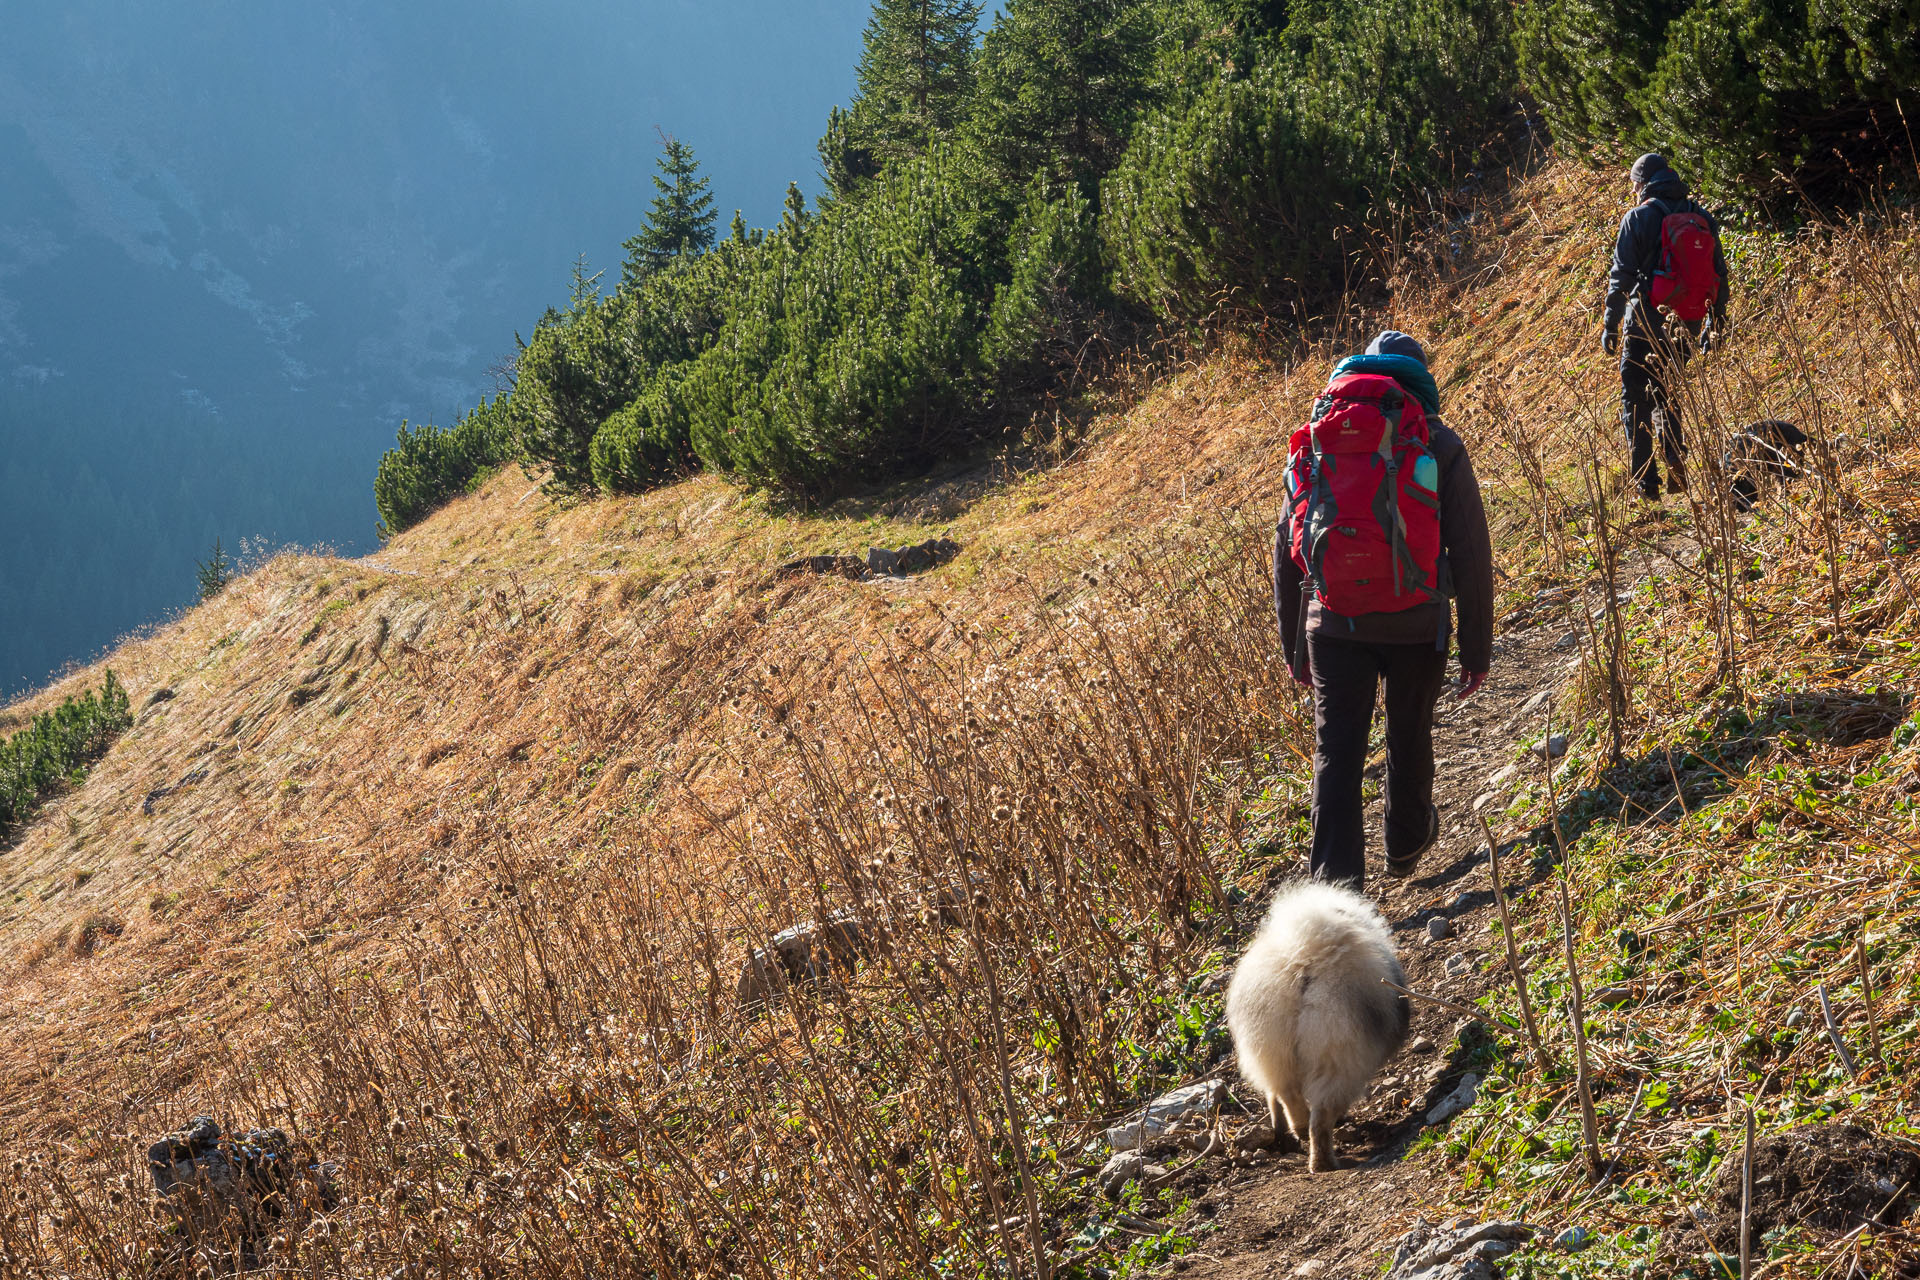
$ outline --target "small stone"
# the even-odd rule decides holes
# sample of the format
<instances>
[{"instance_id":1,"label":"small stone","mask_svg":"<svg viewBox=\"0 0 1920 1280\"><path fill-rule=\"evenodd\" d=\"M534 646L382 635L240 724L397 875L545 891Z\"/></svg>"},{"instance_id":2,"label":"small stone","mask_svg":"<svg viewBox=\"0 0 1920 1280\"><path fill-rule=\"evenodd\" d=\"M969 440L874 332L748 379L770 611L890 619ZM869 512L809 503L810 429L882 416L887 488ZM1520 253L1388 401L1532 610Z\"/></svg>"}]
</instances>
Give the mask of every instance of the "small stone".
<instances>
[{"instance_id":1,"label":"small stone","mask_svg":"<svg viewBox=\"0 0 1920 1280\"><path fill-rule=\"evenodd\" d=\"M1553 1240L1554 1247L1566 1253L1574 1253L1582 1251L1592 1243L1592 1235L1584 1227L1574 1226L1561 1231Z\"/></svg>"},{"instance_id":2,"label":"small stone","mask_svg":"<svg viewBox=\"0 0 1920 1280\"><path fill-rule=\"evenodd\" d=\"M1466 910L1470 907L1470 895L1463 891L1455 895L1449 903L1447 909L1451 915Z\"/></svg>"},{"instance_id":3,"label":"small stone","mask_svg":"<svg viewBox=\"0 0 1920 1280\"><path fill-rule=\"evenodd\" d=\"M1534 695L1522 706L1520 714L1525 715L1531 714L1540 709L1552 698L1554 691L1550 688L1538 692Z\"/></svg>"},{"instance_id":4,"label":"small stone","mask_svg":"<svg viewBox=\"0 0 1920 1280\"><path fill-rule=\"evenodd\" d=\"M1426 1122L1430 1126L1442 1124L1473 1104L1477 1097L1480 1079L1477 1074L1467 1073L1454 1090L1441 1099L1428 1113Z\"/></svg>"},{"instance_id":5,"label":"small stone","mask_svg":"<svg viewBox=\"0 0 1920 1280\"><path fill-rule=\"evenodd\" d=\"M1474 799L1471 807L1476 812L1484 808L1496 799L1498 792L1489 791L1481 794Z\"/></svg>"},{"instance_id":6,"label":"small stone","mask_svg":"<svg viewBox=\"0 0 1920 1280\"><path fill-rule=\"evenodd\" d=\"M1433 940L1437 941L1446 939L1452 935L1452 929L1451 922L1444 916L1434 916L1428 920L1427 925L1428 936Z\"/></svg>"},{"instance_id":7,"label":"small stone","mask_svg":"<svg viewBox=\"0 0 1920 1280\"><path fill-rule=\"evenodd\" d=\"M1790 1028L1797 1028L1805 1023L1805 1012L1801 1007L1796 1007L1789 1012L1785 1021L1785 1025Z\"/></svg>"},{"instance_id":8,"label":"small stone","mask_svg":"<svg viewBox=\"0 0 1920 1280\"><path fill-rule=\"evenodd\" d=\"M1529 748L1532 755L1540 759L1558 759L1567 753L1571 742L1567 734L1562 733L1552 735L1545 739L1534 742Z\"/></svg>"},{"instance_id":9,"label":"small stone","mask_svg":"<svg viewBox=\"0 0 1920 1280\"><path fill-rule=\"evenodd\" d=\"M1434 1052L1435 1045L1430 1037L1423 1035L1415 1038L1408 1046L1410 1052L1421 1054Z\"/></svg>"},{"instance_id":10,"label":"small stone","mask_svg":"<svg viewBox=\"0 0 1920 1280\"><path fill-rule=\"evenodd\" d=\"M1605 987L1593 995L1593 1002L1600 1007L1616 1008L1631 1002L1635 996L1633 986L1622 984Z\"/></svg>"},{"instance_id":11,"label":"small stone","mask_svg":"<svg viewBox=\"0 0 1920 1280\"><path fill-rule=\"evenodd\" d=\"M1319 1260L1310 1260L1301 1263L1295 1267L1291 1275L1299 1277L1309 1277L1323 1275L1327 1269L1327 1264Z\"/></svg>"},{"instance_id":12,"label":"small stone","mask_svg":"<svg viewBox=\"0 0 1920 1280\"><path fill-rule=\"evenodd\" d=\"M1227 1087L1221 1080L1199 1082L1171 1092L1153 1100L1146 1108L1142 1116L1108 1128L1104 1135L1109 1147L1116 1151L1134 1150L1166 1134L1180 1121L1216 1110L1227 1099Z\"/></svg>"},{"instance_id":13,"label":"small stone","mask_svg":"<svg viewBox=\"0 0 1920 1280\"><path fill-rule=\"evenodd\" d=\"M1445 969L1448 976L1458 977L1467 974L1471 968L1471 963L1466 955L1461 953L1455 953L1447 958Z\"/></svg>"},{"instance_id":14,"label":"small stone","mask_svg":"<svg viewBox=\"0 0 1920 1280\"><path fill-rule=\"evenodd\" d=\"M1518 774L1520 767L1516 764L1508 764L1490 777L1488 785L1495 788L1501 787L1512 781Z\"/></svg>"},{"instance_id":15,"label":"small stone","mask_svg":"<svg viewBox=\"0 0 1920 1280\"><path fill-rule=\"evenodd\" d=\"M1116 1152L1096 1174L1096 1181L1104 1193L1110 1197L1117 1198L1129 1182L1139 1179L1148 1167L1148 1162L1145 1156L1133 1151Z\"/></svg>"}]
</instances>

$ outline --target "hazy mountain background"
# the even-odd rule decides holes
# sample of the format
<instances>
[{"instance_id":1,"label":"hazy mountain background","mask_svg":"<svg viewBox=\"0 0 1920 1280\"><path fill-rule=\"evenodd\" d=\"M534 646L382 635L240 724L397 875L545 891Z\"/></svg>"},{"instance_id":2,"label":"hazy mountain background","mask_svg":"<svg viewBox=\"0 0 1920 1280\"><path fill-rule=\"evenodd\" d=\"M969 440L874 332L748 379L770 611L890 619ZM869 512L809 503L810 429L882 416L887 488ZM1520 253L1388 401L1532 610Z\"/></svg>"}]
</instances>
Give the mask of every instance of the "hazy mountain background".
<instances>
[{"instance_id":1,"label":"hazy mountain background","mask_svg":"<svg viewBox=\"0 0 1920 1280\"><path fill-rule=\"evenodd\" d=\"M497 0L422 0L399 6L340 0L85 0L48 6L6 0L0 54L0 697L193 599L195 562L219 539L327 545L354 554L375 546L371 475L401 418L448 422L490 385L486 370L549 304L564 304L571 261L580 252L617 280L621 241L641 226L662 128L695 146L725 220L737 206L755 226L775 222L788 179L818 188L816 143L830 106L850 98L868 4L809 0L596 0L554 6Z\"/></svg>"}]
</instances>

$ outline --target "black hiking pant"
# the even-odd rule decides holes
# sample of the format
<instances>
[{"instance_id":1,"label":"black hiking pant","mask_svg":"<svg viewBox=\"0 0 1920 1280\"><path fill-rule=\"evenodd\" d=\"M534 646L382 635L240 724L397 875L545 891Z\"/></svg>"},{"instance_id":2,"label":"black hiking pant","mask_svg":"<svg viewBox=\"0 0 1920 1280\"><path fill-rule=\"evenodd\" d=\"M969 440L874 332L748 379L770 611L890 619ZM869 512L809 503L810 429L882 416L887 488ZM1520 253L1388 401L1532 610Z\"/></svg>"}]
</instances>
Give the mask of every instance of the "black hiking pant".
<instances>
[{"instance_id":1,"label":"black hiking pant","mask_svg":"<svg viewBox=\"0 0 1920 1280\"><path fill-rule=\"evenodd\" d=\"M1673 322L1661 328L1650 328L1637 317L1627 323L1620 364L1622 387L1622 419L1630 447L1633 479L1648 497L1659 496L1660 477L1652 458L1656 434L1669 471L1676 472L1684 466L1685 449L1679 407L1673 388L1698 338L1699 327Z\"/></svg>"},{"instance_id":2,"label":"black hiking pant","mask_svg":"<svg viewBox=\"0 0 1920 1280\"><path fill-rule=\"evenodd\" d=\"M1362 778L1374 713L1376 685L1384 682L1386 722L1386 850L1389 858L1412 852L1428 837L1435 770L1432 737L1435 704L1445 683L1446 649L1432 643L1369 644L1313 632L1307 636L1314 692L1315 738L1310 869L1316 879L1348 882L1357 890L1364 880L1366 840L1362 801Z\"/></svg>"}]
</instances>

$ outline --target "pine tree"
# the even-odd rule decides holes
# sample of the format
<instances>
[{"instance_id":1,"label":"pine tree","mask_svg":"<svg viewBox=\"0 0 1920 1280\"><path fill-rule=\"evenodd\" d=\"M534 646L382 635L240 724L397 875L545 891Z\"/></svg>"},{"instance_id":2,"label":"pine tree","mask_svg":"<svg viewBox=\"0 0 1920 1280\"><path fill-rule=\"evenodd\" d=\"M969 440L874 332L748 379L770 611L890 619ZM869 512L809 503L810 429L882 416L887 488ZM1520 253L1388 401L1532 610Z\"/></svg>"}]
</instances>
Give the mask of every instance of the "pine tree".
<instances>
[{"instance_id":1,"label":"pine tree","mask_svg":"<svg viewBox=\"0 0 1920 1280\"><path fill-rule=\"evenodd\" d=\"M829 194L837 198L846 198L879 173L880 165L863 125L856 116L860 103L854 109L844 110L837 106L831 108L826 132L817 143L825 185Z\"/></svg>"},{"instance_id":2,"label":"pine tree","mask_svg":"<svg viewBox=\"0 0 1920 1280\"><path fill-rule=\"evenodd\" d=\"M972 87L975 35L983 5L972 0L878 0L866 29L858 76L860 99L854 114L854 136L882 164L923 152L928 146L952 136L964 116Z\"/></svg>"},{"instance_id":3,"label":"pine tree","mask_svg":"<svg viewBox=\"0 0 1920 1280\"><path fill-rule=\"evenodd\" d=\"M807 210L805 196L796 183L790 182L784 200L782 218L778 229L790 237L796 237L805 230L811 220Z\"/></svg>"},{"instance_id":4,"label":"pine tree","mask_svg":"<svg viewBox=\"0 0 1920 1280\"><path fill-rule=\"evenodd\" d=\"M1023 187L1033 175L1048 173L1089 189L1118 160L1135 115L1148 99L1153 56L1154 12L1148 0L1012 0L987 35L981 49L975 127L981 147L1009 187Z\"/></svg>"},{"instance_id":5,"label":"pine tree","mask_svg":"<svg viewBox=\"0 0 1920 1280\"><path fill-rule=\"evenodd\" d=\"M196 561L198 594L199 600L206 601L222 593L234 576L230 558L224 550L221 540L217 537L207 561Z\"/></svg>"},{"instance_id":6,"label":"pine tree","mask_svg":"<svg viewBox=\"0 0 1920 1280\"><path fill-rule=\"evenodd\" d=\"M622 289L630 289L683 254L700 254L713 247L716 215L708 179L702 176L691 146L670 135L662 135L663 150L653 182L656 190L643 230L623 243L627 254L622 273Z\"/></svg>"}]
</instances>

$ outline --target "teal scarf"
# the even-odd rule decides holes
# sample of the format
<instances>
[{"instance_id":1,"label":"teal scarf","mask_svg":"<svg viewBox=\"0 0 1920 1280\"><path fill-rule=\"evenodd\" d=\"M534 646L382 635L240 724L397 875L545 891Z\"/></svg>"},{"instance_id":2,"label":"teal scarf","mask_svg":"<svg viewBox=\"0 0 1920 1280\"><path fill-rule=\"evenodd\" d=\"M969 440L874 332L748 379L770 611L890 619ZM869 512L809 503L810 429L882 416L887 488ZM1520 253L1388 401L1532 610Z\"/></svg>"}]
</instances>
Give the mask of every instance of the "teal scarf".
<instances>
[{"instance_id":1,"label":"teal scarf","mask_svg":"<svg viewBox=\"0 0 1920 1280\"><path fill-rule=\"evenodd\" d=\"M1410 394L1419 401L1428 414L1440 413L1440 401L1436 383L1430 371L1419 361L1407 356L1359 354L1345 358L1336 365L1332 376L1336 378L1348 374L1377 374L1392 377Z\"/></svg>"}]
</instances>

